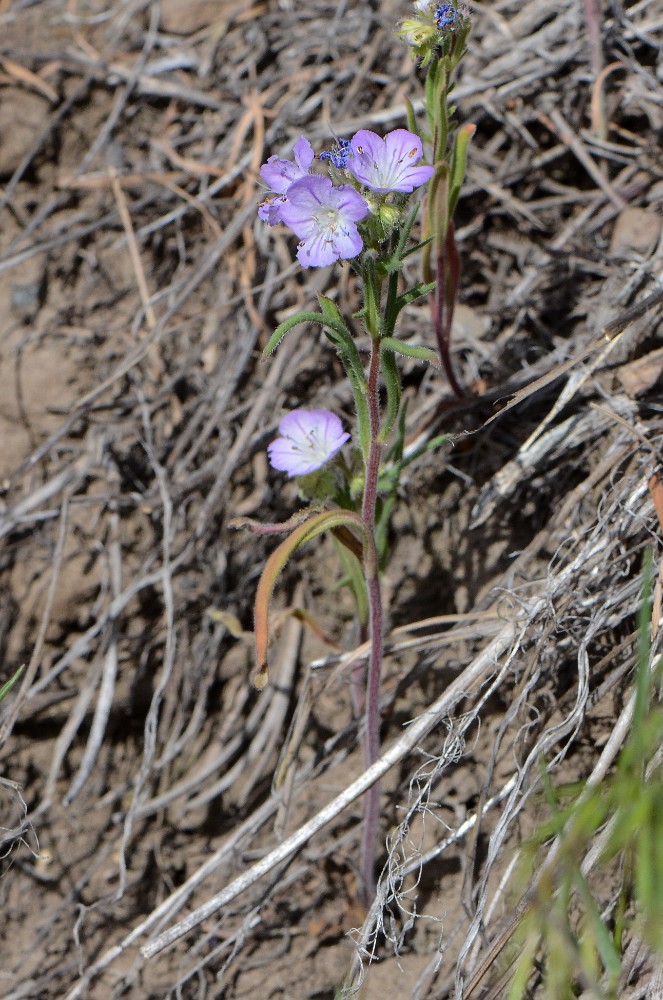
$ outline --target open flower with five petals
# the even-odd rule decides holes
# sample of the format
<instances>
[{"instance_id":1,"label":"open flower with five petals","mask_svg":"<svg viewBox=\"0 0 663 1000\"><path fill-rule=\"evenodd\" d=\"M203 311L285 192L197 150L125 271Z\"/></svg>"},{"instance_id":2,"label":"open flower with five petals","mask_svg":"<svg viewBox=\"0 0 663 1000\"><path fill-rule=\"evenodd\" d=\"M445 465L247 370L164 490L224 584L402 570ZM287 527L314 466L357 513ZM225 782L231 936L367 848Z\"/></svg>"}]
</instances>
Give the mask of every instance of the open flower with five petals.
<instances>
[{"instance_id":1,"label":"open flower with five petals","mask_svg":"<svg viewBox=\"0 0 663 1000\"><path fill-rule=\"evenodd\" d=\"M275 439L268 447L268 457L273 468L287 473L289 477L308 475L318 470L337 454L351 436L343 430L340 419L332 412L322 409L313 410L297 409L287 414L281 419L278 429L281 436Z\"/></svg>"},{"instance_id":2,"label":"open flower with five petals","mask_svg":"<svg viewBox=\"0 0 663 1000\"><path fill-rule=\"evenodd\" d=\"M385 194L391 192L409 193L426 183L434 173L433 166L417 166L424 153L421 140L416 134L404 129L396 129L382 138L370 130L359 130L351 140L353 155L346 168L362 184L373 191Z\"/></svg>"},{"instance_id":3,"label":"open flower with five petals","mask_svg":"<svg viewBox=\"0 0 663 1000\"><path fill-rule=\"evenodd\" d=\"M323 267L342 259L353 259L362 251L363 243L356 224L368 215L369 209L367 202L355 189L348 185L334 187L329 177L317 175L308 175L295 181L289 186L286 200L279 209L279 217L300 239L297 254L298 259L303 267Z\"/></svg>"}]
</instances>

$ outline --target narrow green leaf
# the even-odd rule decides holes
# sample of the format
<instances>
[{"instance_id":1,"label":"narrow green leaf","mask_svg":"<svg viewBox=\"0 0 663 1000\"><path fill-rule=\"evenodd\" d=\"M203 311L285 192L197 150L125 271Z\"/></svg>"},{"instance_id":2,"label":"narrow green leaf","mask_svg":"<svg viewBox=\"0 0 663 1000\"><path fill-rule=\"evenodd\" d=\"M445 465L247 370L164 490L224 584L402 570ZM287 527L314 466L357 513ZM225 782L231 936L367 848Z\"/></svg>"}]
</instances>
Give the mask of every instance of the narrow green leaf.
<instances>
[{"instance_id":1,"label":"narrow green leaf","mask_svg":"<svg viewBox=\"0 0 663 1000\"><path fill-rule=\"evenodd\" d=\"M427 74L425 82L425 106L430 133L434 136L435 128L435 108L436 78L439 62L435 61L431 65Z\"/></svg>"},{"instance_id":2,"label":"narrow green leaf","mask_svg":"<svg viewBox=\"0 0 663 1000\"><path fill-rule=\"evenodd\" d=\"M367 625L369 618L369 607L368 594L361 562L341 541L333 532L332 540L346 575L346 581L352 591L356 606L358 622L362 625Z\"/></svg>"},{"instance_id":3,"label":"narrow green leaf","mask_svg":"<svg viewBox=\"0 0 663 1000\"><path fill-rule=\"evenodd\" d=\"M440 368L440 362L436 352L425 347L404 342L391 337L386 337L381 339L381 348L390 352L429 363L436 368Z\"/></svg>"},{"instance_id":4,"label":"narrow green leaf","mask_svg":"<svg viewBox=\"0 0 663 1000\"><path fill-rule=\"evenodd\" d=\"M394 330L400 310L398 306L398 271L389 274L387 298L384 310L383 327L383 336L391 336Z\"/></svg>"},{"instance_id":5,"label":"narrow green leaf","mask_svg":"<svg viewBox=\"0 0 663 1000\"><path fill-rule=\"evenodd\" d=\"M439 435L427 442L408 454L395 464L391 470L388 470L390 475L394 475L398 478L402 470L415 461L422 455L434 450L449 441L449 435Z\"/></svg>"},{"instance_id":6,"label":"narrow green leaf","mask_svg":"<svg viewBox=\"0 0 663 1000\"><path fill-rule=\"evenodd\" d=\"M25 669L25 665L21 665L13 675L0 689L0 702L3 700L20 678Z\"/></svg>"},{"instance_id":7,"label":"narrow green leaf","mask_svg":"<svg viewBox=\"0 0 663 1000\"><path fill-rule=\"evenodd\" d=\"M378 564L381 572L384 572L387 566L389 554L388 537L388 531L392 513L395 505L397 484L394 484L391 493L384 497L379 497L376 512L375 537L376 546L378 557Z\"/></svg>"},{"instance_id":8,"label":"narrow green leaf","mask_svg":"<svg viewBox=\"0 0 663 1000\"><path fill-rule=\"evenodd\" d=\"M254 613L256 670L253 679L254 685L261 690L268 683L269 675L267 656L269 633L269 610L272 594L278 577L292 555L302 545L326 531L342 526L352 528L363 536L364 554L367 572L373 574L377 563L377 557L370 533L367 533L364 523L358 514L347 510L335 509L315 514L296 528L269 556L261 575L256 593Z\"/></svg>"},{"instance_id":9,"label":"narrow green leaf","mask_svg":"<svg viewBox=\"0 0 663 1000\"><path fill-rule=\"evenodd\" d=\"M445 161L436 162L434 174L429 182L424 215L424 238L429 241L425 247L422 260L424 280L428 283L433 282L437 276L439 259L444 250L449 225L448 208L448 200L449 168Z\"/></svg>"},{"instance_id":10,"label":"narrow green leaf","mask_svg":"<svg viewBox=\"0 0 663 1000\"><path fill-rule=\"evenodd\" d=\"M335 302L331 299L323 294L319 294L318 299L322 312L327 320L338 330L342 329L351 340L352 338L351 333L347 326L339 309Z\"/></svg>"},{"instance_id":11,"label":"narrow green leaf","mask_svg":"<svg viewBox=\"0 0 663 1000\"><path fill-rule=\"evenodd\" d=\"M364 273L365 315L364 319L367 331L372 338L376 338L380 331L380 302L379 285L376 264L376 253L369 249L364 255Z\"/></svg>"},{"instance_id":12,"label":"narrow green leaf","mask_svg":"<svg viewBox=\"0 0 663 1000\"><path fill-rule=\"evenodd\" d=\"M387 392L387 411L385 423L380 433L380 440L385 441L388 437L398 417L401 398L401 390L400 375L393 350L386 341L391 341L391 338L384 338L380 345L380 358L383 377Z\"/></svg>"},{"instance_id":13,"label":"narrow green leaf","mask_svg":"<svg viewBox=\"0 0 663 1000\"><path fill-rule=\"evenodd\" d=\"M400 295L397 300L397 304L399 313L407 305L418 298L427 295L436 289L436 281L425 283L420 283Z\"/></svg>"},{"instance_id":14,"label":"narrow green leaf","mask_svg":"<svg viewBox=\"0 0 663 1000\"><path fill-rule=\"evenodd\" d=\"M531 982L533 969L541 937L533 926L529 929L526 941L521 948L514 975L507 996L507 1000L522 1000Z\"/></svg>"},{"instance_id":15,"label":"narrow green leaf","mask_svg":"<svg viewBox=\"0 0 663 1000\"><path fill-rule=\"evenodd\" d=\"M619 955L616 951L613 940L586 882L578 870L576 874L576 883L579 893L585 904L588 918L594 936L596 947L604 967L610 977L617 978L621 970L621 963Z\"/></svg>"},{"instance_id":16,"label":"narrow green leaf","mask_svg":"<svg viewBox=\"0 0 663 1000\"><path fill-rule=\"evenodd\" d=\"M476 131L476 125L469 123L458 129L456 133L451 164L451 173L448 206L448 218L452 219L465 176L467 151L469 143Z\"/></svg>"},{"instance_id":17,"label":"narrow green leaf","mask_svg":"<svg viewBox=\"0 0 663 1000\"><path fill-rule=\"evenodd\" d=\"M319 300L322 312L301 312L290 318L280 325L270 339L263 353L264 357L271 352L289 329L300 322L316 322L322 326L326 337L336 350L352 383L356 399L366 392L361 359L352 335L335 303L325 296L320 295ZM362 403L357 403L358 410Z\"/></svg>"},{"instance_id":18,"label":"narrow green leaf","mask_svg":"<svg viewBox=\"0 0 663 1000\"><path fill-rule=\"evenodd\" d=\"M419 130L413 106L409 98L405 97L405 102L408 126L408 130L413 133L419 135Z\"/></svg>"},{"instance_id":19,"label":"narrow green leaf","mask_svg":"<svg viewBox=\"0 0 663 1000\"><path fill-rule=\"evenodd\" d=\"M431 237L427 237L429 238L423 240L407 249L402 256L402 260L404 260L408 257L429 245L431 241Z\"/></svg>"},{"instance_id":20,"label":"narrow green leaf","mask_svg":"<svg viewBox=\"0 0 663 1000\"><path fill-rule=\"evenodd\" d=\"M363 371L358 374L351 366L345 366L353 393L357 418L357 424L360 448L366 465L370 449L370 420L367 396L367 389Z\"/></svg>"},{"instance_id":21,"label":"narrow green leaf","mask_svg":"<svg viewBox=\"0 0 663 1000\"><path fill-rule=\"evenodd\" d=\"M327 329L339 339L353 343L351 335L339 314L337 318L334 314L326 315L322 312L308 311L300 311L279 324L263 350L263 357L269 356L276 348L287 333L297 325L305 323L316 323Z\"/></svg>"},{"instance_id":22,"label":"narrow green leaf","mask_svg":"<svg viewBox=\"0 0 663 1000\"><path fill-rule=\"evenodd\" d=\"M310 311L300 311L282 322L273 333L263 351L263 357L269 356L276 348L287 333L297 325L309 322L320 323L324 323L324 318L321 313Z\"/></svg>"}]
</instances>

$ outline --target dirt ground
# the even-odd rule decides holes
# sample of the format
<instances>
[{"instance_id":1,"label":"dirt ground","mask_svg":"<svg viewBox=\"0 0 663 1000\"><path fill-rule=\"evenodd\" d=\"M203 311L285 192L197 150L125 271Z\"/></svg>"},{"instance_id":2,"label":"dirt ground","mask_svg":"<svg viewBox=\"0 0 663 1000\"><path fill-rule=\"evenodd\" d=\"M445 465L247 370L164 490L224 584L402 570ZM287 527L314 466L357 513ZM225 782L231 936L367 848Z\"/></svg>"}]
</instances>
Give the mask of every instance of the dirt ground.
<instances>
[{"instance_id":1,"label":"dirt ground","mask_svg":"<svg viewBox=\"0 0 663 1000\"><path fill-rule=\"evenodd\" d=\"M500 961L470 993L471 979L514 911L523 886L506 879L515 849L543 816L540 760L558 781L586 780L593 773L631 690L635 625L644 549L660 560L663 531L652 485L663 434L663 6L660 0L504 0L472 6L473 30L455 94L459 120L477 124L456 223L464 265L452 360L470 401L457 403L440 373L406 364L409 442L448 433L450 442L410 468L392 526L393 555L383 584L388 620L383 688L383 747L396 749L382 780L380 907L366 915L356 881L362 801L350 798L291 856L228 895L172 944L147 958L140 949L220 893L344 792L363 773L358 722L352 716L347 664L358 637L331 543L316 540L291 563L276 591L273 683L260 695L250 685L252 604L261 567L274 542L230 529L235 516L285 521L299 505L295 489L267 467L265 449L284 410L299 404L333 408L351 425L352 398L332 350L314 328L289 337L268 363L259 354L275 324L325 291L350 312L360 306L350 269L300 270L291 238L256 221L260 164L305 133L317 150L363 126L382 132L406 125L405 100L421 98L421 75L393 31L407 1L200 0L0 0L0 684L27 665L0 714L2 865L0 884L0 995L4 998L332 998L340 983L362 981L363 998L499 996ZM400 334L432 347L435 339L425 303L408 306ZM627 997L652 969L645 962L622 984ZM423 720L420 739L406 747L411 720ZM318 625L310 629L292 609L305 607Z\"/></svg>"}]
</instances>

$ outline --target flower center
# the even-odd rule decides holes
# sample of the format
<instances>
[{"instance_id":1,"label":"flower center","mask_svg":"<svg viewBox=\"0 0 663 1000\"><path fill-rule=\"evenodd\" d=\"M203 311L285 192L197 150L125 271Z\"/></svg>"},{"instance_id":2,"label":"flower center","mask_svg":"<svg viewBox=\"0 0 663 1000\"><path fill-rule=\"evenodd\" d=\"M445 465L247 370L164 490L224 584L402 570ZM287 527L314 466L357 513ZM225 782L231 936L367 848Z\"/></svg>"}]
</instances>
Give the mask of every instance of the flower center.
<instances>
[{"instance_id":1,"label":"flower center","mask_svg":"<svg viewBox=\"0 0 663 1000\"><path fill-rule=\"evenodd\" d=\"M330 237L334 236L339 225L339 215L338 210L330 206L325 206L319 214L312 217L315 224L319 229L324 237L327 237L326 241L331 242ZM341 224L341 232L346 231Z\"/></svg>"}]
</instances>

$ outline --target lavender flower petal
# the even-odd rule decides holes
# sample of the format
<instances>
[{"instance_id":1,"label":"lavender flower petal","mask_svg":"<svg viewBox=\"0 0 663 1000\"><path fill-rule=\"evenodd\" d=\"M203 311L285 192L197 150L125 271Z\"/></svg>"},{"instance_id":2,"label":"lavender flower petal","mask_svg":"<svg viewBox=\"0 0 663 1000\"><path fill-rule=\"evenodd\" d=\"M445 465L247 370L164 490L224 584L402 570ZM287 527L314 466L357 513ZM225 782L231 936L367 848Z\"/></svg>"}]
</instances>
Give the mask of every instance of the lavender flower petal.
<instances>
[{"instance_id":1,"label":"lavender flower petal","mask_svg":"<svg viewBox=\"0 0 663 1000\"><path fill-rule=\"evenodd\" d=\"M258 211L258 217L269 225L273 226L281 222L280 212L286 200L285 195L268 195L260 205Z\"/></svg>"},{"instance_id":2,"label":"lavender flower petal","mask_svg":"<svg viewBox=\"0 0 663 1000\"><path fill-rule=\"evenodd\" d=\"M270 156L259 172L272 191L282 194L286 193L291 183L308 174L314 159L314 153L311 145L306 138L302 135L293 148L294 162L290 160L281 158L275 155Z\"/></svg>"}]
</instances>

